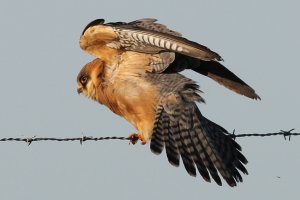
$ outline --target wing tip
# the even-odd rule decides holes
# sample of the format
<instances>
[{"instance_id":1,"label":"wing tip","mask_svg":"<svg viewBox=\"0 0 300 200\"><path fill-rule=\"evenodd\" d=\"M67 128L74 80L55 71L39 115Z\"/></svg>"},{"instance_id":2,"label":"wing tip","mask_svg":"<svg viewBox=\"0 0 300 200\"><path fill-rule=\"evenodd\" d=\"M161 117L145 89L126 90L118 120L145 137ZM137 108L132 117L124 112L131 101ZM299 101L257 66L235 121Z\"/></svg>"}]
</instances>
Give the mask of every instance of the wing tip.
<instances>
[{"instance_id":1,"label":"wing tip","mask_svg":"<svg viewBox=\"0 0 300 200\"><path fill-rule=\"evenodd\" d=\"M84 34L87 29L91 27L97 25L102 24L106 21L103 19L96 19L92 21L88 24L87 24L82 33L82 36Z\"/></svg>"},{"instance_id":2,"label":"wing tip","mask_svg":"<svg viewBox=\"0 0 300 200\"><path fill-rule=\"evenodd\" d=\"M253 99L257 100L261 100L260 95L259 97L256 93L255 96Z\"/></svg>"},{"instance_id":3,"label":"wing tip","mask_svg":"<svg viewBox=\"0 0 300 200\"><path fill-rule=\"evenodd\" d=\"M215 54L215 58L217 61L224 62L224 60L218 53L214 52L213 53Z\"/></svg>"},{"instance_id":4,"label":"wing tip","mask_svg":"<svg viewBox=\"0 0 300 200\"><path fill-rule=\"evenodd\" d=\"M256 94L254 90L248 86L251 90L249 91L251 92L239 93L245 96L254 100L260 101L261 99L261 97L260 96Z\"/></svg>"},{"instance_id":5,"label":"wing tip","mask_svg":"<svg viewBox=\"0 0 300 200\"><path fill-rule=\"evenodd\" d=\"M151 152L157 155L161 154L163 150L163 146L160 145L155 143L151 142L150 147Z\"/></svg>"}]
</instances>

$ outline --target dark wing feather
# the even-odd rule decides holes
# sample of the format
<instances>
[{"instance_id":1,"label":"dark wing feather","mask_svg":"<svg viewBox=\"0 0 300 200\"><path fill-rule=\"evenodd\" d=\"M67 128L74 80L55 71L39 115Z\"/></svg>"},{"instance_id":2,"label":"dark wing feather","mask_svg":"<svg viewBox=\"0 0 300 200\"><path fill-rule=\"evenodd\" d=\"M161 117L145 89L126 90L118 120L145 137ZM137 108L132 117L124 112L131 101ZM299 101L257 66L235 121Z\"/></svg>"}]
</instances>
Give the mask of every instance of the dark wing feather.
<instances>
[{"instance_id":1,"label":"dark wing feather","mask_svg":"<svg viewBox=\"0 0 300 200\"><path fill-rule=\"evenodd\" d=\"M201 67L194 67L191 69L206 76L210 78L229 89L234 91L239 94L246 96L253 99L259 99L260 101L260 97L255 93L255 90L248 85L242 80L229 70L222 65L221 63L213 61L203 61Z\"/></svg>"},{"instance_id":2,"label":"dark wing feather","mask_svg":"<svg viewBox=\"0 0 300 200\"><path fill-rule=\"evenodd\" d=\"M244 166L247 162L246 158L242 155L240 146L230 137L225 129L213 122L207 119L201 114L194 101L202 101L202 98L197 94L198 90L198 86L194 82L179 75L174 74L170 75L164 74L149 74L152 79L163 84L173 85L173 87L166 87L161 91L163 96L161 100L162 104L158 107L150 146L151 150L155 153L161 153L164 147L166 147L166 151L169 162L175 166L179 166L179 155L181 158L184 166L187 172L192 176L196 176L196 168L200 175L207 181L214 179L218 185L222 185L220 174L230 186L235 186L237 182L241 182L242 178L240 171L247 174L247 170Z\"/></svg>"},{"instance_id":3,"label":"dark wing feather","mask_svg":"<svg viewBox=\"0 0 300 200\"><path fill-rule=\"evenodd\" d=\"M205 152L202 145L201 146L201 141L199 140L195 131L194 130L190 130L190 137L193 144L192 143L193 148L193 152L191 156L192 156L193 160L195 163L200 174L203 178L203 179L208 182L212 181L210 179L209 171L211 173L211 174L216 174L217 176L218 177L216 169L215 169L211 163L208 163L206 157ZM217 180L215 181L219 184L221 181L222 180ZM212 176L215 177L214 175ZM213 167L213 171L212 169Z\"/></svg>"},{"instance_id":4,"label":"dark wing feather","mask_svg":"<svg viewBox=\"0 0 300 200\"><path fill-rule=\"evenodd\" d=\"M186 56L181 54L176 54L174 62L163 72L166 73L171 73L178 72L182 71L186 69L191 69L194 71L206 76L210 78L229 89L234 91L239 94L246 96L253 99L261 99L255 92L255 90L248 85L242 80L220 63L215 61L204 61Z\"/></svg>"},{"instance_id":5,"label":"dark wing feather","mask_svg":"<svg viewBox=\"0 0 300 200\"><path fill-rule=\"evenodd\" d=\"M210 181L210 175L218 185L222 185L222 183L218 171L230 186L236 186L236 182L242 182L243 180L238 170L239 170L247 175L247 171L243 164L247 164L247 161L243 155L239 152L240 146L230 137L225 129L203 117L195 104L192 106L187 106L181 109L179 109L172 114L169 113L164 110L162 116L170 116L163 119L157 120L155 124L162 123L164 128L167 128L167 131L163 130L165 134L167 133L168 137L164 137L167 155L170 163L176 166L179 165L178 155L180 154L186 171L192 176L196 176L196 166L200 175L207 181ZM162 137L160 133L154 129L150 147L153 152L160 153L164 145L158 145L162 148L157 148L158 141L158 137ZM161 138L159 144L164 140ZM170 143L175 143L171 147Z\"/></svg>"},{"instance_id":6,"label":"dark wing feather","mask_svg":"<svg viewBox=\"0 0 300 200\"><path fill-rule=\"evenodd\" d=\"M165 139L168 136L166 132L169 129L164 129L166 125L164 124L165 122L163 114L163 107L161 106L159 106L156 112L156 116L154 125L152 137L151 144L151 151L156 154L160 154L163 151Z\"/></svg>"}]
</instances>

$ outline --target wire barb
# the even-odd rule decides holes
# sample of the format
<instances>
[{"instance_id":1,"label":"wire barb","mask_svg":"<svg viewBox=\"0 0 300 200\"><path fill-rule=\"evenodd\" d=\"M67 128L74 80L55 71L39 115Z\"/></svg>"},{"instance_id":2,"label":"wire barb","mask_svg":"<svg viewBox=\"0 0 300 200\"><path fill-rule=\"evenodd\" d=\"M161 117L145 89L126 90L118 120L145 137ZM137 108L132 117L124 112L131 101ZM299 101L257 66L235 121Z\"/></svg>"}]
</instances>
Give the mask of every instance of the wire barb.
<instances>
[{"instance_id":1,"label":"wire barb","mask_svg":"<svg viewBox=\"0 0 300 200\"><path fill-rule=\"evenodd\" d=\"M29 147L30 143L31 144L36 136L34 136L30 138L24 138L27 140L25 141Z\"/></svg>"},{"instance_id":2,"label":"wire barb","mask_svg":"<svg viewBox=\"0 0 300 200\"><path fill-rule=\"evenodd\" d=\"M69 138L56 138L40 137L32 136L34 137L24 138L4 138L0 139L0 142L21 141L25 142L29 145L33 143L31 142L42 141L55 141L64 142L75 141L79 141L82 146L82 142L88 141L92 141L113 140L128 140L131 142L129 143L135 142L136 138L124 137L119 137L115 136L109 137L101 137L85 136L83 133L81 137ZM280 131L280 132L269 133L261 134L257 133L247 134L235 134L235 130L233 130L233 131L229 136L235 140L238 137L258 137L275 136L282 135L286 141L287 136L289 141L291 140L291 136L299 136L300 134L300 133L298 133L292 132L296 129L291 129L287 131L281 130Z\"/></svg>"}]
</instances>

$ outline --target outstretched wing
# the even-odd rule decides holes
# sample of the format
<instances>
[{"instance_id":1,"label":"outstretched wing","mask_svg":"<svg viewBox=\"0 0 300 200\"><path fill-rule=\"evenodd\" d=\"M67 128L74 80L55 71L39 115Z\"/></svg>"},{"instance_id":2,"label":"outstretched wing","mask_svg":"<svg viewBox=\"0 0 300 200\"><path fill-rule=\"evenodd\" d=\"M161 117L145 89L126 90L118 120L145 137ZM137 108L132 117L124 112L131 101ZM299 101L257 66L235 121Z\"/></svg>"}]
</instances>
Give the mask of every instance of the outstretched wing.
<instances>
[{"instance_id":1,"label":"outstretched wing","mask_svg":"<svg viewBox=\"0 0 300 200\"><path fill-rule=\"evenodd\" d=\"M218 185L222 184L219 173L230 186L236 186L236 182L243 182L240 172L247 174L247 169L243 166L248 162L241 152L241 148L233 139L228 136L228 132L223 128L215 123L205 118L200 112L196 105L193 101L201 101L202 99L197 94L198 86L192 83L185 83L181 78L182 85L177 92L169 93L163 93L168 95L163 97L162 103L158 106L155 119L150 147L152 151L157 154L161 153L165 147L167 156L170 163L175 166L179 166L180 160L180 156L187 172L192 176L196 176L196 170L206 181L210 182L212 178Z\"/></svg>"},{"instance_id":2,"label":"outstretched wing","mask_svg":"<svg viewBox=\"0 0 300 200\"><path fill-rule=\"evenodd\" d=\"M82 49L95 56L107 62L117 58L125 51L133 51L148 54L149 61L147 70L155 73L170 72L178 72L187 69L191 69L214 80L224 86L238 93L254 99L260 99L253 89L240 79L233 73L217 61L223 60L217 53L212 51L208 48L195 42L190 41L182 37L180 33L174 31L169 29L164 25L157 23L155 19L142 19L127 23L123 22L105 23L103 19L97 19L88 24L85 28L80 39L80 45Z\"/></svg>"},{"instance_id":3,"label":"outstretched wing","mask_svg":"<svg viewBox=\"0 0 300 200\"><path fill-rule=\"evenodd\" d=\"M181 34L169 29L164 25L155 22L155 19L142 19L127 23L122 22L110 23L105 24L101 18L90 23L83 31L80 41L81 48L85 50L87 46L98 45L104 43L112 47L144 53L159 53L163 51L176 52L203 60L222 60L222 58L215 52L206 47L195 42L193 42L185 38L181 37ZM104 37L103 35L107 36L109 37Z\"/></svg>"},{"instance_id":4,"label":"outstretched wing","mask_svg":"<svg viewBox=\"0 0 300 200\"><path fill-rule=\"evenodd\" d=\"M196 176L196 170L197 168L199 173L206 181L210 182L212 177L218 185L222 185L218 172L226 181L231 186L236 186L236 182L242 182L243 180L241 175L238 170L246 174L248 173L244 166L247 162L246 158L241 153L241 147L233 140L228 136L228 132L223 128L202 116L195 103L191 105L180 106L172 112L168 112L162 107L157 115L152 136L151 144L150 146L152 151L157 154L160 154L165 146L167 156L170 163L175 166L179 166L180 160L180 156L187 172L192 176Z\"/></svg>"}]
</instances>

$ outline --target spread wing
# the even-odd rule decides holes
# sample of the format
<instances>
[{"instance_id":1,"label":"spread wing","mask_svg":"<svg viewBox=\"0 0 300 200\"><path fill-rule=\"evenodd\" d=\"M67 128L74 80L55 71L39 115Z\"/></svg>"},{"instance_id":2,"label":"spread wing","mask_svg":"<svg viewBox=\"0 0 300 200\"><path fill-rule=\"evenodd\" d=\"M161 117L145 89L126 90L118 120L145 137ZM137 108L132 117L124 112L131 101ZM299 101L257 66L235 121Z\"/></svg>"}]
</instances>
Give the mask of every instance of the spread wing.
<instances>
[{"instance_id":1,"label":"spread wing","mask_svg":"<svg viewBox=\"0 0 300 200\"><path fill-rule=\"evenodd\" d=\"M220 174L230 186L234 186L243 180L240 172L247 174L247 171L244 165L248 162L241 152L241 147L230 137L228 132L223 128L215 123L205 118L200 112L194 101L202 102L204 100L198 95L199 90L198 86L193 81L177 76L166 75L163 79L160 79L160 83L164 84L161 89L161 100L156 112L150 146L153 153L160 154L165 148L168 161L175 166L179 166L181 157L182 162L187 172L192 176L196 176L196 170L209 183L213 178L217 184L221 185ZM152 76L153 82L158 75L154 74L157 76ZM172 87L167 87L172 84Z\"/></svg>"},{"instance_id":2,"label":"spread wing","mask_svg":"<svg viewBox=\"0 0 300 200\"><path fill-rule=\"evenodd\" d=\"M143 19L134 21L129 23L119 22L105 24L103 19L98 19L87 25L82 34L80 41L81 48L85 50L87 46L103 44L103 43L115 48L121 48L125 50L135 51L143 53L159 53L164 51L180 53L189 56L204 60L223 60L217 53L202 45L182 37L180 33L170 30L164 25L157 23L155 19Z\"/></svg>"},{"instance_id":3,"label":"spread wing","mask_svg":"<svg viewBox=\"0 0 300 200\"><path fill-rule=\"evenodd\" d=\"M171 72L177 72L186 69L192 69L200 74L205 75L231 90L254 99L260 99L253 89L240 79L233 73L218 62L222 60L221 56L206 47L202 45L184 38L180 33L171 30L164 25L157 23L155 19L142 19L127 23L123 22L105 23L103 19L99 19L93 21L86 26L80 38L80 45L83 50L107 62L117 57L126 51L132 51L149 54L149 65L147 69L154 73Z\"/></svg>"},{"instance_id":4,"label":"spread wing","mask_svg":"<svg viewBox=\"0 0 300 200\"><path fill-rule=\"evenodd\" d=\"M222 183L218 173L223 177L230 186L236 186L236 182L242 182L243 180L239 170L245 174L249 174L244 166L248 162L241 152L241 147L233 140L228 136L228 132L223 128L211 121L205 118L198 109L195 104L185 106L181 105L171 112L172 113L165 111L162 106L158 111L155 122L150 148L154 153L159 154L162 152L164 147L165 147L168 160L173 166L179 166L181 156L184 167L191 176L196 176L197 168L200 175L209 183L212 177L218 185L222 185Z\"/></svg>"}]
</instances>

